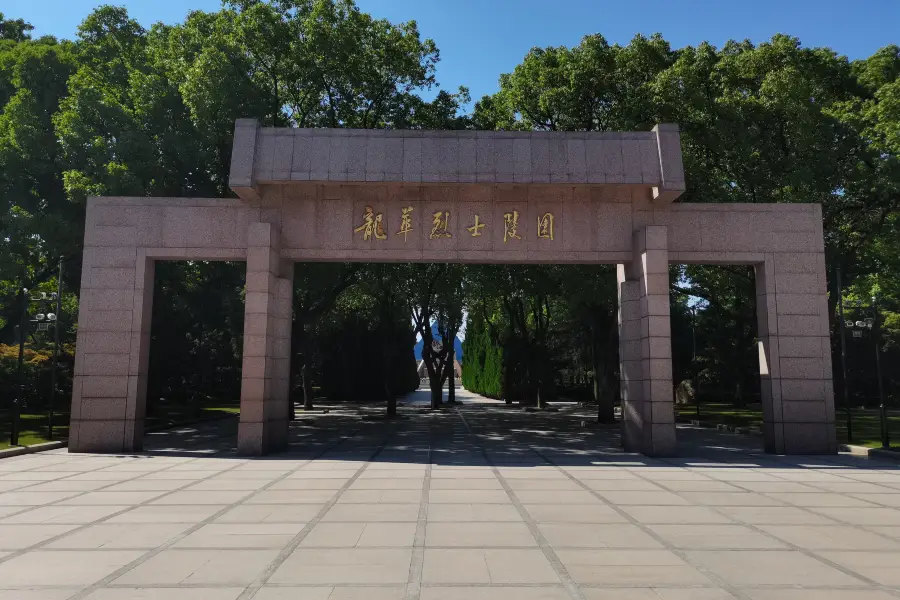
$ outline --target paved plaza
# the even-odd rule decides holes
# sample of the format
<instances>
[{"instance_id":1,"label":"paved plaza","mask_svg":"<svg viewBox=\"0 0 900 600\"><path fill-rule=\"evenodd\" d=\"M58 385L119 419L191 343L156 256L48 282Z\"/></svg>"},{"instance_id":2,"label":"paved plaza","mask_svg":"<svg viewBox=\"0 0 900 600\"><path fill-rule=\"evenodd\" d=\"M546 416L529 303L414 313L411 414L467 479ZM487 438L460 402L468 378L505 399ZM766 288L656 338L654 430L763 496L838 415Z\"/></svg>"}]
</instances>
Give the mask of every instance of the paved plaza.
<instances>
[{"instance_id":1,"label":"paved plaza","mask_svg":"<svg viewBox=\"0 0 900 600\"><path fill-rule=\"evenodd\" d=\"M243 459L233 455L235 424L227 422L149 438L154 450L138 455L86 455L58 451L0 460L0 598L14 600L298 600L606 600L842 599L883 600L900 598L900 470L894 465L849 456L779 457L758 453L758 439L679 428L681 458L660 460L621 452L618 428L594 426L587 411L571 406L554 413L528 413L506 405L469 402L434 413L408 401L395 422L366 417L365 410L339 410L303 417L291 425L292 452L259 459Z\"/></svg>"}]
</instances>

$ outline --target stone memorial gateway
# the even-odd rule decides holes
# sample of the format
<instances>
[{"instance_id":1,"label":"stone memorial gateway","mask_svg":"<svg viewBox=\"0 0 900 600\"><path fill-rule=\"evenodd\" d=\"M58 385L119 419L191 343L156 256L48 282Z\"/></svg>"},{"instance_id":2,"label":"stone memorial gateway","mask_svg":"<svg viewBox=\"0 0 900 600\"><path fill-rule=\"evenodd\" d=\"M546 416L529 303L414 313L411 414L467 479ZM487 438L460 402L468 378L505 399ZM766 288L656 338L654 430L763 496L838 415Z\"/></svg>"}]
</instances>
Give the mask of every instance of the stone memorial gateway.
<instances>
[{"instance_id":1,"label":"stone memorial gateway","mask_svg":"<svg viewBox=\"0 0 900 600\"><path fill-rule=\"evenodd\" d=\"M69 448L74 452L132 452L142 448L155 261L167 260L246 260L246 297L238 451L245 455L260 455L286 447L293 261L438 261L470 263L588 263L617 265L623 429L625 449L652 455L672 455L676 449L669 312L669 263L738 264L755 266L765 449L777 453L834 453L836 446L821 207L817 204L675 204L685 187L679 133L676 125L657 125L651 132L583 133L432 131L261 128L255 119L240 119L236 124L229 184L239 199L96 197L88 200Z\"/></svg>"}]
</instances>

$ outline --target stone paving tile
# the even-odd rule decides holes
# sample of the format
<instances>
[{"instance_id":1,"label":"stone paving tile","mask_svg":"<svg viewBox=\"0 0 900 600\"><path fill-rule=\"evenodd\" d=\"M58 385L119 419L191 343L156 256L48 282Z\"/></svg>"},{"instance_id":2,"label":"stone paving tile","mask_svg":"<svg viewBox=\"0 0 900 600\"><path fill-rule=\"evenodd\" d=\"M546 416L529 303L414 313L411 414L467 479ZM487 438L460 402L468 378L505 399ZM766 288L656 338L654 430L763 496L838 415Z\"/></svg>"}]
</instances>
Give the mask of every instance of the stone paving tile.
<instances>
[{"instance_id":1,"label":"stone paving tile","mask_svg":"<svg viewBox=\"0 0 900 600\"><path fill-rule=\"evenodd\" d=\"M183 480L163 479L154 479L138 478L117 483L110 485L109 482L90 482L109 486L104 488L104 491L113 492L126 492L153 491L168 492L184 486L189 483Z\"/></svg>"},{"instance_id":2,"label":"stone paving tile","mask_svg":"<svg viewBox=\"0 0 900 600\"><path fill-rule=\"evenodd\" d=\"M76 491L39 492L23 490L21 491L13 491L0 494L0 506L40 506L58 502L77 495Z\"/></svg>"},{"instance_id":3,"label":"stone paving tile","mask_svg":"<svg viewBox=\"0 0 900 600\"><path fill-rule=\"evenodd\" d=\"M503 490L502 484L495 478L456 478L438 479L432 478L430 484L430 490Z\"/></svg>"},{"instance_id":4,"label":"stone paving tile","mask_svg":"<svg viewBox=\"0 0 900 600\"><path fill-rule=\"evenodd\" d=\"M177 542L173 548L282 548L289 543L296 534L303 528L303 524L261 524L207 524Z\"/></svg>"},{"instance_id":5,"label":"stone paving tile","mask_svg":"<svg viewBox=\"0 0 900 600\"><path fill-rule=\"evenodd\" d=\"M688 588L618 588L612 589L590 588L583 588L582 592L586 600L735 600L735 596L724 590L717 588L703 588L692 587Z\"/></svg>"},{"instance_id":6,"label":"stone paving tile","mask_svg":"<svg viewBox=\"0 0 900 600\"><path fill-rule=\"evenodd\" d=\"M472 523L457 522L453 523L428 523L426 527L425 547L536 547L537 543L528 528L523 522L515 523L492 523L488 522Z\"/></svg>"},{"instance_id":7,"label":"stone paving tile","mask_svg":"<svg viewBox=\"0 0 900 600\"><path fill-rule=\"evenodd\" d=\"M857 499L865 501L874 504L886 506L894 508L900 508L900 493L890 493L886 494L880 493L868 493L864 494L856 493L851 494L851 496Z\"/></svg>"},{"instance_id":8,"label":"stone paving tile","mask_svg":"<svg viewBox=\"0 0 900 600\"><path fill-rule=\"evenodd\" d=\"M575 505L535 504L525 504L524 507L534 521L541 523L623 523L628 521L612 508L597 501L595 504Z\"/></svg>"},{"instance_id":9,"label":"stone paving tile","mask_svg":"<svg viewBox=\"0 0 900 600\"><path fill-rule=\"evenodd\" d=\"M418 520L419 504L389 504L365 505L335 504L321 520L325 522L413 522Z\"/></svg>"},{"instance_id":10,"label":"stone paving tile","mask_svg":"<svg viewBox=\"0 0 900 600\"><path fill-rule=\"evenodd\" d=\"M87 524L103 519L111 515L129 508L128 506L62 506L57 505L33 508L24 512L0 519L0 524Z\"/></svg>"},{"instance_id":11,"label":"stone paving tile","mask_svg":"<svg viewBox=\"0 0 900 600\"><path fill-rule=\"evenodd\" d=\"M747 589L741 590L752 600L809 600L813 598L817 600L896 600L896 596L887 593L879 590L866 589L840 590L830 590L818 588L813 590L807 589Z\"/></svg>"},{"instance_id":12,"label":"stone paving tile","mask_svg":"<svg viewBox=\"0 0 900 600\"><path fill-rule=\"evenodd\" d=\"M490 503L512 503L506 492L501 490L463 490L431 490L429 496L430 502L439 503L462 503L467 504Z\"/></svg>"},{"instance_id":13,"label":"stone paving tile","mask_svg":"<svg viewBox=\"0 0 900 600\"><path fill-rule=\"evenodd\" d=\"M892 550L897 551L900 559L900 542L856 527L836 525L817 526L807 525L759 525L758 528L801 548L815 550Z\"/></svg>"},{"instance_id":14,"label":"stone paving tile","mask_svg":"<svg viewBox=\"0 0 900 600\"><path fill-rule=\"evenodd\" d=\"M448 586L434 587L429 586L422 589L421 594L421 600L571 600L564 588L556 586L552 587L519 587L513 586L491 587L452 587Z\"/></svg>"},{"instance_id":15,"label":"stone paving tile","mask_svg":"<svg viewBox=\"0 0 900 600\"><path fill-rule=\"evenodd\" d=\"M340 586L331 586L323 587L305 586L303 587L264 587L254 596L253 600L405 600L407 591L406 586L364 587Z\"/></svg>"},{"instance_id":16,"label":"stone paving tile","mask_svg":"<svg viewBox=\"0 0 900 600\"><path fill-rule=\"evenodd\" d=\"M700 506L633 506L629 505L619 507L636 520L644 524L715 524L719 523L726 524L732 523L731 519L709 508Z\"/></svg>"},{"instance_id":17,"label":"stone paving tile","mask_svg":"<svg viewBox=\"0 0 900 600\"><path fill-rule=\"evenodd\" d=\"M0 597L18 600L66 600L76 594L80 588L32 589L14 588L16 589L4 588L0 585Z\"/></svg>"},{"instance_id":18,"label":"stone paving tile","mask_svg":"<svg viewBox=\"0 0 900 600\"><path fill-rule=\"evenodd\" d=\"M150 502L151 505L227 505L240 501L249 494L245 491L175 491Z\"/></svg>"},{"instance_id":19,"label":"stone paving tile","mask_svg":"<svg viewBox=\"0 0 900 600\"><path fill-rule=\"evenodd\" d=\"M710 580L669 550L585 550L563 549L556 552L560 560L574 580L580 584L624 585L637 586L663 586L711 585Z\"/></svg>"},{"instance_id":20,"label":"stone paving tile","mask_svg":"<svg viewBox=\"0 0 900 600\"><path fill-rule=\"evenodd\" d=\"M342 494L338 501L339 504L373 504L396 503L414 503L419 501L421 497L421 481L419 489L411 490L404 489L396 490L348 490Z\"/></svg>"},{"instance_id":21,"label":"stone paving tile","mask_svg":"<svg viewBox=\"0 0 900 600\"><path fill-rule=\"evenodd\" d=\"M273 584L372 584L381 583L406 584L412 553L412 549L370 549L366 548L312 549L299 548L290 554L269 580Z\"/></svg>"},{"instance_id":22,"label":"stone paving tile","mask_svg":"<svg viewBox=\"0 0 900 600\"><path fill-rule=\"evenodd\" d=\"M95 590L87 596L85 600L235 600L243 591L244 587L216 588L138 588L117 587Z\"/></svg>"},{"instance_id":23,"label":"stone paving tile","mask_svg":"<svg viewBox=\"0 0 900 600\"><path fill-rule=\"evenodd\" d=\"M139 557L144 551L128 551L118 550L85 552L81 551L39 551L30 552L11 558L0 564L0 585L9 587L46 586L87 586L105 577Z\"/></svg>"},{"instance_id":24,"label":"stone paving tile","mask_svg":"<svg viewBox=\"0 0 900 600\"><path fill-rule=\"evenodd\" d=\"M77 525L46 525L24 524L13 525L7 524L0 524L0 550L21 550L63 534L77 527Z\"/></svg>"},{"instance_id":25,"label":"stone paving tile","mask_svg":"<svg viewBox=\"0 0 900 600\"><path fill-rule=\"evenodd\" d=\"M109 519L109 523L198 523L210 517L225 507L224 505L149 505L136 507L122 514L117 515Z\"/></svg>"},{"instance_id":26,"label":"stone paving tile","mask_svg":"<svg viewBox=\"0 0 900 600\"><path fill-rule=\"evenodd\" d=\"M131 505L144 503L159 497L166 493L162 491L138 491L122 492L96 491L87 493L74 497L63 500L57 504L62 505L89 505L93 506L102 505Z\"/></svg>"},{"instance_id":27,"label":"stone paving tile","mask_svg":"<svg viewBox=\"0 0 900 600\"><path fill-rule=\"evenodd\" d=\"M300 547L330 547L339 548L362 547L412 547L415 539L416 529L416 523L318 523L300 543Z\"/></svg>"},{"instance_id":28,"label":"stone paving tile","mask_svg":"<svg viewBox=\"0 0 900 600\"><path fill-rule=\"evenodd\" d=\"M671 506L686 505L690 503L680 496L670 492L661 490L659 491L601 491L597 493L610 503L624 505L644 505Z\"/></svg>"},{"instance_id":29,"label":"stone paving tile","mask_svg":"<svg viewBox=\"0 0 900 600\"><path fill-rule=\"evenodd\" d=\"M521 522L522 518L513 504L445 504L429 503L427 510L427 521L432 522Z\"/></svg>"},{"instance_id":30,"label":"stone paving tile","mask_svg":"<svg viewBox=\"0 0 900 600\"><path fill-rule=\"evenodd\" d=\"M900 510L888 508L854 508L832 507L822 507L810 509L817 513L836 520L855 525L876 526L900 526Z\"/></svg>"},{"instance_id":31,"label":"stone paving tile","mask_svg":"<svg viewBox=\"0 0 900 600\"><path fill-rule=\"evenodd\" d=\"M712 506L783 506L784 503L774 498L757 493L747 492L681 492L680 495L690 503Z\"/></svg>"},{"instance_id":32,"label":"stone paving tile","mask_svg":"<svg viewBox=\"0 0 900 600\"><path fill-rule=\"evenodd\" d=\"M749 506L721 506L716 509L735 520L755 525L771 525L784 524L807 525L837 525L836 521L798 507L778 506Z\"/></svg>"},{"instance_id":33,"label":"stone paving tile","mask_svg":"<svg viewBox=\"0 0 900 600\"><path fill-rule=\"evenodd\" d=\"M803 554L797 551L771 551L741 550L729 551L717 550L715 551L689 551L685 553L691 562L709 570L727 582L735 586L774 585L830 586L834 587L860 585L862 581Z\"/></svg>"},{"instance_id":34,"label":"stone paving tile","mask_svg":"<svg viewBox=\"0 0 900 600\"><path fill-rule=\"evenodd\" d=\"M153 549L165 543L170 539L186 530L191 525L185 524L156 524L99 524L90 526L68 535L45 546L50 549Z\"/></svg>"},{"instance_id":35,"label":"stone paving tile","mask_svg":"<svg viewBox=\"0 0 900 600\"><path fill-rule=\"evenodd\" d=\"M837 551L835 552L818 552L818 554L831 561L879 583L886 586L900 586L900 568L898 568L898 554L894 552L876 552L872 551L860 552L847 552Z\"/></svg>"},{"instance_id":36,"label":"stone paving tile","mask_svg":"<svg viewBox=\"0 0 900 600\"><path fill-rule=\"evenodd\" d=\"M320 509L319 505L306 504L304 505L238 505L217 518L214 522L221 523L306 523L316 516Z\"/></svg>"},{"instance_id":37,"label":"stone paving tile","mask_svg":"<svg viewBox=\"0 0 900 600\"><path fill-rule=\"evenodd\" d=\"M411 478L393 479L383 479L379 478L367 479L357 479L349 488L347 492L361 490L415 490L420 491L423 485L424 477L416 479ZM341 486L336 487L338 488L324 487L320 489L337 489ZM324 483L332 480L320 480ZM274 486L269 489L281 489ZM309 486L310 490L315 486ZM287 481L279 483L289 483ZM299 488L289 488L293 490ZM296 482L289 482L292 484Z\"/></svg>"},{"instance_id":38,"label":"stone paving tile","mask_svg":"<svg viewBox=\"0 0 900 600\"><path fill-rule=\"evenodd\" d=\"M128 585L167 584L200 584L249 585L277 555L278 550L223 550L219 549L203 550L167 549L145 561L116 579L113 583Z\"/></svg>"},{"instance_id":39,"label":"stone paving tile","mask_svg":"<svg viewBox=\"0 0 900 600\"><path fill-rule=\"evenodd\" d=\"M601 524L574 523L570 524L539 524L538 527L549 544L555 548L662 548L661 544L637 526L630 524Z\"/></svg>"},{"instance_id":40,"label":"stone paving tile","mask_svg":"<svg viewBox=\"0 0 900 600\"><path fill-rule=\"evenodd\" d=\"M874 504L852 497L836 493L804 493L800 494L792 493L769 493L765 495L787 504L797 505L807 507L847 507L870 508L875 506Z\"/></svg>"},{"instance_id":41,"label":"stone paving tile","mask_svg":"<svg viewBox=\"0 0 900 600\"><path fill-rule=\"evenodd\" d=\"M652 531L673 547L683 549L788 549L787 545L744 526L739 525L705 524L661 524L648 527Z\"/></svg>"}]
</instances>

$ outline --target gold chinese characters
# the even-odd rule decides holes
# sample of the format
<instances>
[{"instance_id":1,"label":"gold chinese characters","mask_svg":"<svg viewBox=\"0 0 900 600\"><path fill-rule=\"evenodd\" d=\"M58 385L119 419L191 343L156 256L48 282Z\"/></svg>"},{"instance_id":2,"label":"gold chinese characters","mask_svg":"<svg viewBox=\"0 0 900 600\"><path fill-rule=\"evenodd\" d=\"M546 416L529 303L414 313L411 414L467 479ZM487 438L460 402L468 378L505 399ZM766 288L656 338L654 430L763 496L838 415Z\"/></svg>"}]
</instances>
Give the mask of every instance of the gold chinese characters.
<instances>
[{"instance_id":1,"label":"gold chinese characters","mask_svg":"<svg viewBox=\"0 0 900 600\"><path fill-rule=\"evenodd\" d=\"M383 214L379 213L375 214L371 206L366 206L363 218L364 223L353 230L357 233L363 232L363 239L367 241L373 237L379 240L383 240L387 237L383 229Z\"/></svg>"},{"instance_id":2,"label":"gold chinese characters","mask_svg":"<svg viewBox=\"0 0 900 600\"><path fill-rule=\"evenodd\" d=\"M377 212L370 206L365 206L361 224L353 229L353 233L361 233L363 241L378 240L386 240L388 236L385 232L386 220L383 213ZM441 210L431 213L431 228L424 231L429 231L429 239L452 238L451 217L450 211ZM513 240L522 240L522 233L519 229L519 210L514 210L502 214L503 242L508 243ZM414 206L400 207L400 224L394 235L402 235L404 242L408 241L408 235L415 231L413 219ZM537 218L536 238L554 240L554 231L555 221L553 213L547 212ZM473 237L479 237L485 234L484 230L488 225L479 214L474 214L474 224L464 228Z\"/></svg>"}]
</instances>

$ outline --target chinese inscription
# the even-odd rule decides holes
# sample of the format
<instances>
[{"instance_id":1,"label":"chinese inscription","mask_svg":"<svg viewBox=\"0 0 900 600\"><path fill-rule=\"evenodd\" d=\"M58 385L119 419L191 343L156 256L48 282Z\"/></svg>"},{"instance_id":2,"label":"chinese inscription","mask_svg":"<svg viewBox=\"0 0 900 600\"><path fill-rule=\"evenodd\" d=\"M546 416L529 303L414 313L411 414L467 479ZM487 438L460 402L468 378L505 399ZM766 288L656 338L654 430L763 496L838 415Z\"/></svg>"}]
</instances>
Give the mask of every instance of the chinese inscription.
<instances>
[{"instance_id":1,"label":"chinese inscription","mask_svg":"<svg viewBox=\"0 0 900 600\"><path fill-rule=\"evenodd\" d=\"M438 211L433 214L433 218L432 227L430 235L430 239L443 238L441 237L449 238L453 235L448 231L450 216L450 211Z\"/></svg>"},{"instance_id":2,"label":"chinese inscription","mask_svg":"<svg viewBox=\"0 0 900 600\"><path fill-rule=\"evenodd\" d=\"M411 214L415 208L411 206L401 208L401 225L400 229L397 233L397 235L403 234L405 242L407 239L407 234L412 231Z\"/></svg>"},{"instance_id":3,"label":"chinese inscription","mask_svg":"<svg viewBox=\"0 0 900 600\"><path fill-rule=\"evenodd\" d=\"M367 241L373 238L379 240L383 240L387 237L383 229L383 213L376 214L370 206L366 206L363 218L363 224L354 229L355 233L363 232L363 239Z\"/></svg>"},{"instance_id":4,"label":"chinese inscription","mask_svg":"<svg viewBox=\"0 0 900 600\"><path fill-rule=\"evenodd\" d=\"M553 227L554 223L554 217L552 213L547 213L538 218L537 237L552 240L554 239Z\"/></svg>"},{"instance_id":5,"label":"chinese inscription","mask_svg":"<svg viewBox=\"0 0 900 600\"><path fill-rule=\"evenodd\" d=\"M510 239L522 239L517 233L518 221L519 214L518 211L514 210L510 213L504 213L504 244Z\"/></svg>"},{"instance_id":6,"label":"chinese inscription","mask_svg":"<svg viewBox=\"0 0 900 600\"><path fill-rule=\"evenodd\" d=\"M475 222L473 226L466 228L471 234L472 237L477 237L482 235L480 230L485 227L485 224L479 222L479 215L475 214Z\"/></svg>"},{"instance_id":7,"label":"chinese inscription","mask_svg":"<svg viewBox=\"0 0 900 600\"><path fill-rule=\"evenodd\" d=\"M363 240L384 240L388 237L385 231L385 221L383 213L377 212L370 206L365 206L361 224L353 229L354 233L362 233ZM451 216L450 211L437 211L432 214L432 220L429 239L451 238L450 221ZM519 211L514 210L503 214L503 240L505 244L510 240L521 240L522 237L518 230ZM554 217L553 213L548 212L537 218L537 238L554 240ZM407 206L400 209L400 226L395 235L402 235L406 242L409 233L414 231L413 222L414 206ZM478 237L484 235L483 230L488 225L481 221L480 215L476 214L474 218L474 224L466 228L472 237Z\"/></svg>"}]
</instances>

